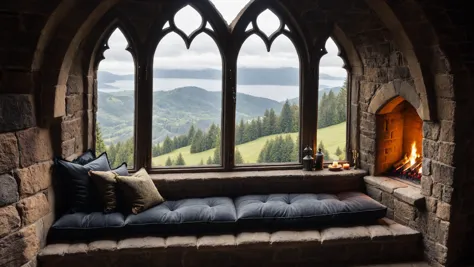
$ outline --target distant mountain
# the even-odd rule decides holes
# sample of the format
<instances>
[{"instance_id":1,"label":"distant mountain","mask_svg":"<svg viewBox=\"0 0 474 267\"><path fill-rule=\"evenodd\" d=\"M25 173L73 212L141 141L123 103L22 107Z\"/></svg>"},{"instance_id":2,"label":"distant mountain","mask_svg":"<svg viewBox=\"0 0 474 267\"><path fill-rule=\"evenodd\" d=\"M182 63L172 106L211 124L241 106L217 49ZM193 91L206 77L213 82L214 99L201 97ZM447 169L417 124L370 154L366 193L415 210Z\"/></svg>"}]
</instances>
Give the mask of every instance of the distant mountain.
<instances>
[{"instance_id":1,"label":"distant mountain","mask_svg":"<svg viewBox=\"0 0 474 267\"><path fill-rule=\"evenodd\" d=\"M237 80L238 84L243 85L272 85L293 86L299 84L299 70L296 68L239 68ZM154 69L154 78L204 79L209 80L218 80L222 78L222 71L214 69L188 70L179 69ZM117 89L112 87L108 84L121 80L133 80L134 75L118 75L103 71L98 71L98 79L100 88L104 88ZM320 79L329 80L338 80L342 81L346 78L333 76L322 73L320 75Z\"/></svg>"},{"instance_id":2,"label":"distant mountain","mask_svg":"<svg viewBox=\"0 0 474 267\"><path fill-rule=\"evenodd\" d=\"M196 87L183 87L168 91L158 91L154 92L153 111L153 141L158 142L163 141L167 134L171 137L186 133L192 123L205 131L213 122L221 126L221 119L222 95L218 92L212 92ZM99 109L97 115L105 141L123 141L130 137L133 131L133 124L134 104L133 91L125 91L110 93L99 91L98 102ZM237 93L237 107L236 120L256 118L263 115L266 109L273 108L278 114L284 104L265 98L255 97L250 95Z\"/></svg>"},{"instance_id":3,"label":"distant mountain","mask_svg":"<svg viewBox=\"0 0 474 267\"><path fill-rule=\"evenodd\" d=\"M322 97L324 93L328 94L331 91L333 91L334 94L338 94L340 92L341 88L342 87L330 87L332 88L328 88L320 89L318 95L318 97L319 101ZM297 98L289 99L289 103L291 104L295 104L299 105L299 97L295 97ZM284 101L280 102L283 104L286 102Z\"/></svg>"}]
</instances>

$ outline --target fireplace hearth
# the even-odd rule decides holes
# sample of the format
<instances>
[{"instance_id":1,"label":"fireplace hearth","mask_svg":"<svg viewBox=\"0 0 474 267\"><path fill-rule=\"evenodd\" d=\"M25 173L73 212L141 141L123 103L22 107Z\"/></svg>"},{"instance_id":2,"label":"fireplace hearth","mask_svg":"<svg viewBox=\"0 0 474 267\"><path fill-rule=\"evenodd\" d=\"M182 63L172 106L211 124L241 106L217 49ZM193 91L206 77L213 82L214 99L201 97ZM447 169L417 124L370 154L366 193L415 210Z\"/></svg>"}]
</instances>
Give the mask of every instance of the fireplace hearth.
<instances>
[{"instance_id":1,"label":"fireplace hearth","mask_svg":"<svg viewBox=\"0 0 474 267\"><path fill-rule=\"evenodd\" d=\"M422 165L422 126L423 122L417 113L414 107L401 97L396 97L385 105L376 115L376 142L377 146L376 155L376 174L396 177L418 183L421 179Z\"/></svg>"}]
</instances>

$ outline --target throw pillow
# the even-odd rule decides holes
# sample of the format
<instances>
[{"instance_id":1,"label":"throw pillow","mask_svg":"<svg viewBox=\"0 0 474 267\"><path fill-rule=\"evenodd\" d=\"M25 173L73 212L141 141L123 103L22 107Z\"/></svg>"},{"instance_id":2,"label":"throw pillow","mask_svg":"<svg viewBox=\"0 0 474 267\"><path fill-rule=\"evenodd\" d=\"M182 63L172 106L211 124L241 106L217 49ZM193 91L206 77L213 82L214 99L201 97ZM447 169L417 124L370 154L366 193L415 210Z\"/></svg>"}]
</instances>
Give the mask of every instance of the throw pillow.
<instances>
[{"instance_id":1,"label":"throw pillow","mask_svg":"<svg viewBox=\"0 0 474 267\"><path fill-rule=\"evenodd\" d=\"M121 176L127 176L131 175L129 174L127 165L125 162L123 163L118 167L114 169L111 170Z\"/></svg>"},{"instance_id":2,"label":"throw pillow","mask_svg":"<svg viewBox=\"0 0 474 267\"><path fill-rule=\"evenodd\" d=\"M110 171L110 168L106 153L103 153L98 157L85 165L82 165L61 159L56 159L56 163L61 180L65 180L64 186L66 190L61 190L67 194L69 207L70 212L74 212L89 211L94 205L95 200L94 195L93 188L90 183L90 179L88 172L92 170L99 171Z\"/></svg>"},{"instance_id":3,"label":"throw pillow","mask_svg":"<svg viewBox=\"0 0 474 267\"><path fill-rule=\"evenodd\" d=\"M90 162L96 158L95 152L93 150L89 149L83 154L71 162L82 165L84 165Z\"/></svg>"},{"instance_id":4,"label":"throw pillow","mask_svg":"<svg viewBox=\"0 0 474 267\"><path fill-rule=\"evenodd\" d=\"M158 191L152 180L148 174L145 169L142 168L132 176L118 176L116 177L119 187L123 192L125 197L126 205L129 211L130 211L134 214L137 214L146 210L165 201Z\"/></svg>"},{"instance_id":5,"label":"throw pillow","mask_svg":"<svg viewBox=\"0 0 474 267\"><path fill-rule=\"evenodd\" d=\"M96 186L98 190L99 195L102 200L103 207L103 211L106 213L114 212L117 208L116 179L117 173L110 171L106 172L102 171L89 171L89 175Z\"/></svg>"}]
</instances>

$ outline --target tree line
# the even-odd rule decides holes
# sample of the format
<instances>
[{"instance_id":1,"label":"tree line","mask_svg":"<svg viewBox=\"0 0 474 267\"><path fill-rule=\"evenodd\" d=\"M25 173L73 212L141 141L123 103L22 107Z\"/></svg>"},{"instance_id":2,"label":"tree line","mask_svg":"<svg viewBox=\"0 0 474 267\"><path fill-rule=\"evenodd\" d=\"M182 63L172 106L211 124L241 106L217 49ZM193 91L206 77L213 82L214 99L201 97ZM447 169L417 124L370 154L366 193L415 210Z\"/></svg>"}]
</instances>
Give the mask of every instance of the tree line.
<instances>
[{"instance_id":1,"label":"tree line","mask_svg":"<svg viewBox=\"0 0 474 267\"><path fill-rule=\"evenodd\" d=\"M276 163L295 162L299 162L299 153L298 138L295 144L290 134L284 137L280 135L266 142L264 146L260 152L258 159L258 163Z\"/></svg>"},{"instance_id":2,"label":"tree line","mask_svg":"<svg viewBox=\"0 0 474 267\"><path fill-rule=\"evenodd\" d=\"M347 79L343 86L337 95L331 90L328 94L324 93L319 103L318 110L318 128L323 128L338 124L347 121Z\"/></svg>"}]
</instances>

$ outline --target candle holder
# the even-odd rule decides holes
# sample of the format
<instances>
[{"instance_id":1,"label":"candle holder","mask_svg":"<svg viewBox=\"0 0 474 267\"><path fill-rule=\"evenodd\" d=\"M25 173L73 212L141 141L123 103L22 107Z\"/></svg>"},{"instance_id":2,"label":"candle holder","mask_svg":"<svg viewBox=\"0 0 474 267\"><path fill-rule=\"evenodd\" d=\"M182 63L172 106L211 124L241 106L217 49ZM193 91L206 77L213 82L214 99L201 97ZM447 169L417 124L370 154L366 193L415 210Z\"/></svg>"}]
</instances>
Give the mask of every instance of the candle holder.
<instances>
[{"instance_id":1,"label":"candle holder","mask_svg":"<svg viewBox=\"0 0 474 267\"><path fill-rule=\"evenodd\" d=\"M359 154L357 150L352 150L352 154L354 166L354 169L358 169L359 168L358 163Z\"/></svg>"}]
</instances>

